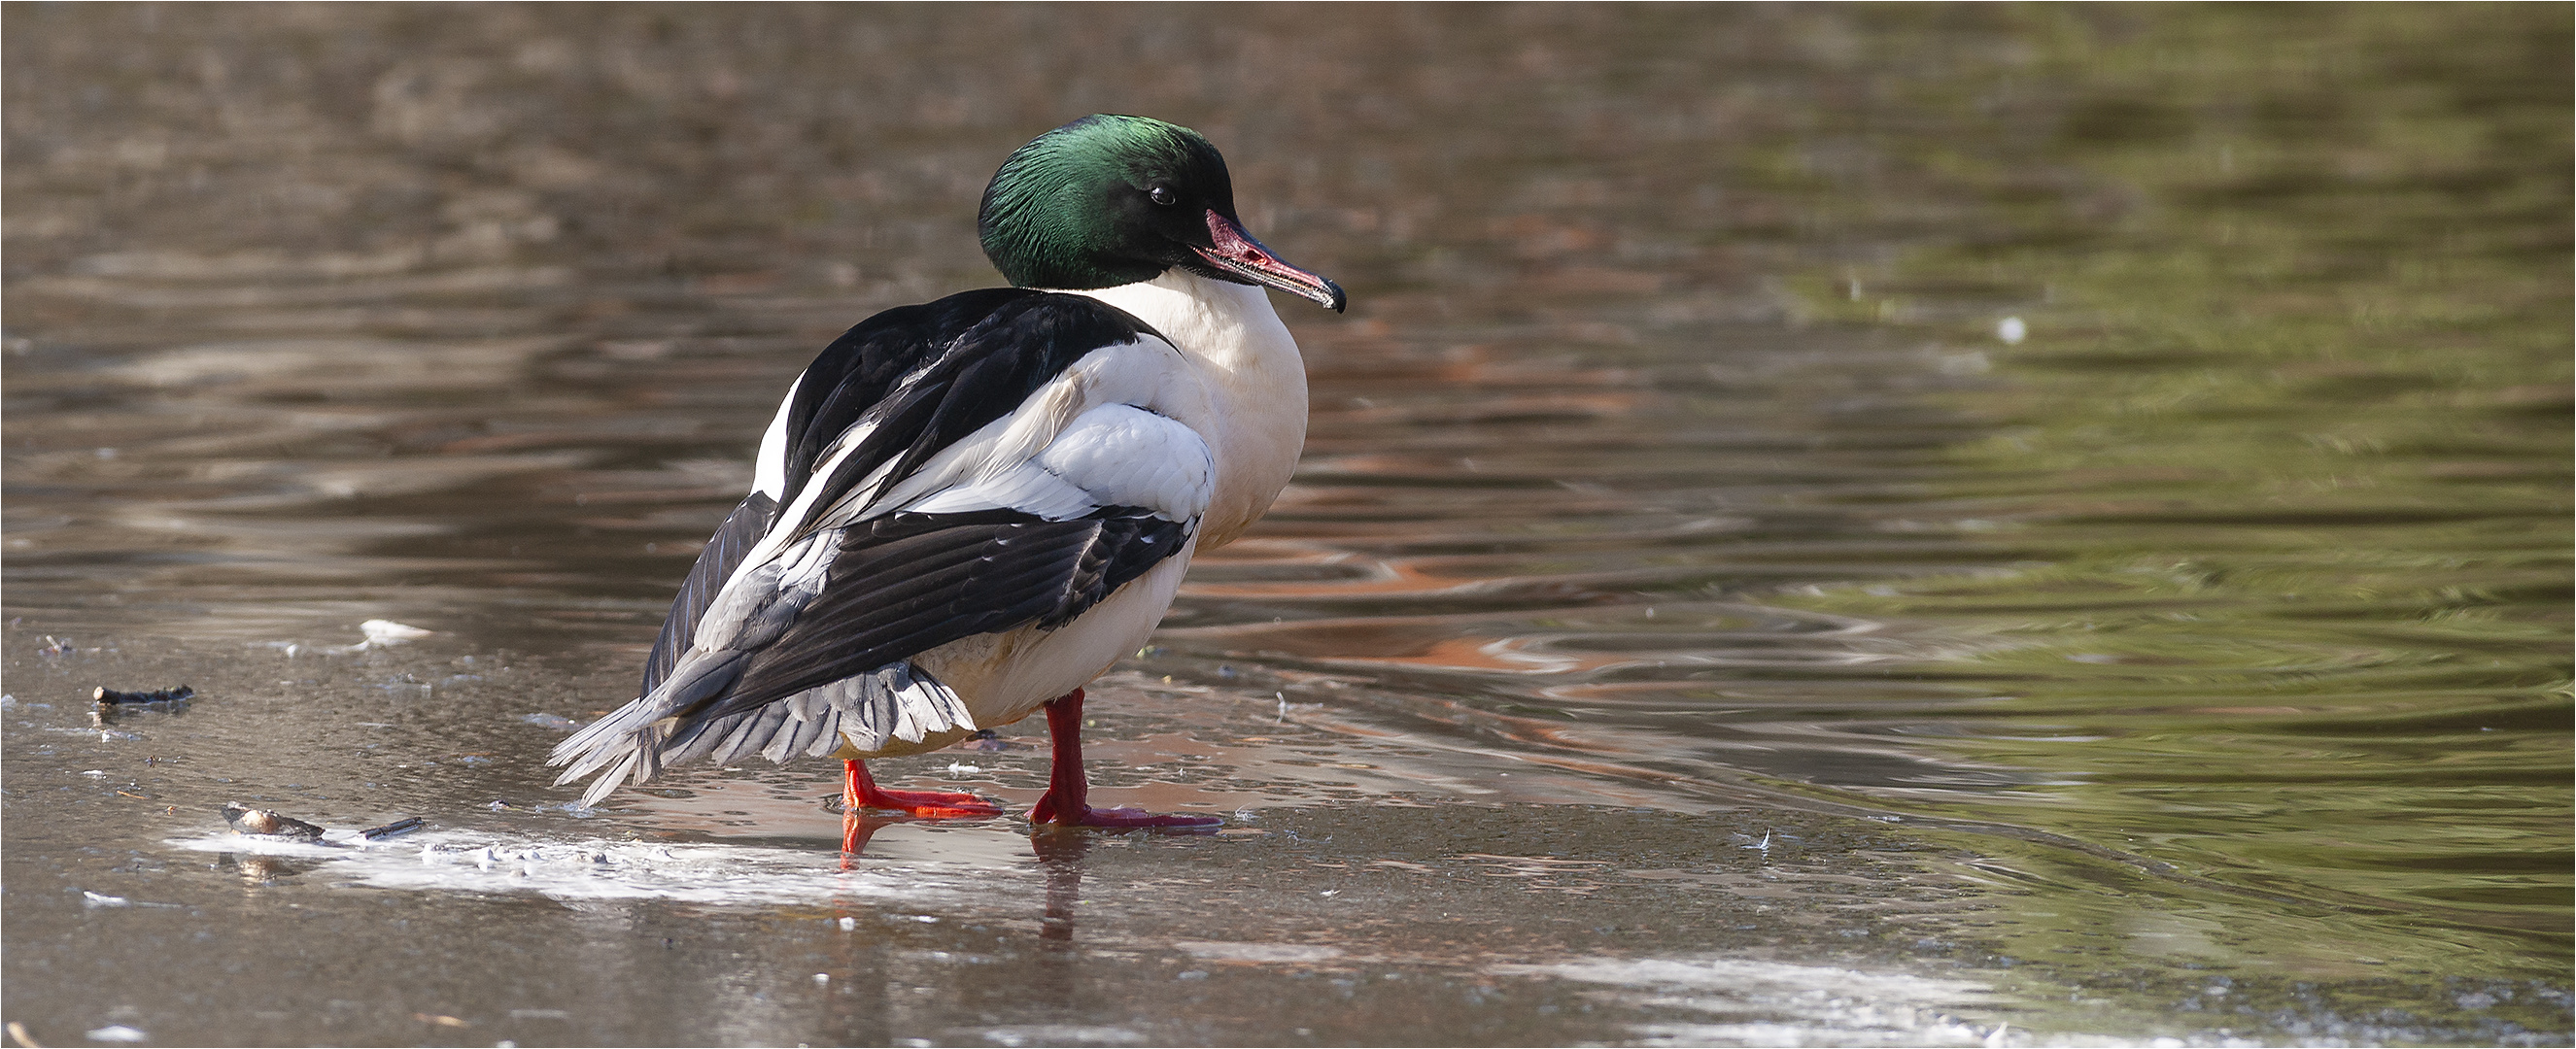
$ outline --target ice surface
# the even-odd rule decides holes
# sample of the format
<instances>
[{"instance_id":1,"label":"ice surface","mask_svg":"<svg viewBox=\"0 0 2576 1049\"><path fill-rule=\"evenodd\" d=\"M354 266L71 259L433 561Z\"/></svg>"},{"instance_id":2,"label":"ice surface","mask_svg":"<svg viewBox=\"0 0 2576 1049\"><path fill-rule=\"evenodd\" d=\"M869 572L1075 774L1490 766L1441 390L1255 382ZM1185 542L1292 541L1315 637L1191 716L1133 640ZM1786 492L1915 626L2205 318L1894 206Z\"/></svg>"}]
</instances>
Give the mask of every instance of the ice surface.
<instances>
[{"instance_id":1,"label":"ice surface","mask_svg":"<svg viewBox=\"0 0 2576 1049\"><path fill-rule=\"evenodd\" d=\"M440 829L373 843L339 831L318 844L219 833L167 842L182 849L327 860L330 879L360 886L430 892L531 893L561 900L669 900L703 904L762 904L864 899L931 905L962 899L970 883L987 884L1013 872L943 863L887 864L868 862L843 870L837 853L740 845L596 839L548 840L509 837L479 831Z\"/></svg>"}]
</instances>

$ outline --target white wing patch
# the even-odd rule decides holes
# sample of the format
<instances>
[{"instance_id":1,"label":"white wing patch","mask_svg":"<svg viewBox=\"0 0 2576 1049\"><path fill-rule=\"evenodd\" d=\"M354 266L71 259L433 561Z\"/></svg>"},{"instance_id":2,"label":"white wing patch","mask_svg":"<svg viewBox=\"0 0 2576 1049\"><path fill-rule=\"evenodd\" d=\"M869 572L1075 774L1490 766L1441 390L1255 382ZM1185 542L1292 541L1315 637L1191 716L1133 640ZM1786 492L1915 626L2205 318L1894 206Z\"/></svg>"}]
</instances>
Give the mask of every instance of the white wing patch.
<instances>
[{"instance_id":1,"label":"white wing patch","mask_svg":"<svg viewBox=\"0 0 2576 1049\"><path fill-rule=\"evenodd\" d=\"M791 407L804 377L800 374L790 387L762 440L756 459L754 491L769 495L773 501L781 499L785 485L787 446L787 429Z\"/></svg>"},{"instance_id":2,"label":"white wing patch","mask_svg":"<svg viewBox=\"0 0 2576 1049\"><path fill-rule=\"evenodd\" d=\"M1122 454L1159 454L1174 450L1174 439L1185 433L1197 449L1179 468L1184 471L1213 458L1201 436L1169 417L1204 405L1205 391L1178 352L1160 339L1144 337L1093 351L1023 400L1017 408L930 457L915 472L888 485L882 467L833 505L810 513L815 527L839 527L901 510L925 512L924 503L956 489L974 488L1019 472L1055 447L1078 420L1107 405L1138 409L1177 429L1175 434L1149 435L1143 427L1127 427L1137 437L1121 442L1113 432L1090 437L1130 449ZM1192 507L1172 519L1185 519L1205 510L1206 498L1192 498L1183 479L1172 478L1168 505ZM1045 492L1042 480L1023 478L1034 506L1070 506L1068 492ZM942 508L1018 506L1015 502L945 503ZM800 497L797 508L781 518L782 523L806 517L806 498ZM1161 504L1113 499L1092 505L1147 505L1161 510ZM1151 494L1127 481L1126 495ZM1065 480L1089 491L1084 478L1068 475ZM828 472L829 465L816 468L818 477ZM1080 516L1087 508L1063 516Z\"/></svg>"},{"instance_id":3,"label":"white wing patch","mask_svg":"<svg viewBox=\"0 0 2576 1049\"><path fill-rule=\"evenodd\" d=\"M1094 407L1080 415L1035 456L989 477L932 494L900 509L918 513L952 513L1008 508L1052 520L1077 518L1106 506L1135 506L1172 521L1192 521L1206 509L1213 490L1214 460L1205 442L1196 432L1176 421L1127 404L1112 403Z\"/></svg>"}]
</instances>

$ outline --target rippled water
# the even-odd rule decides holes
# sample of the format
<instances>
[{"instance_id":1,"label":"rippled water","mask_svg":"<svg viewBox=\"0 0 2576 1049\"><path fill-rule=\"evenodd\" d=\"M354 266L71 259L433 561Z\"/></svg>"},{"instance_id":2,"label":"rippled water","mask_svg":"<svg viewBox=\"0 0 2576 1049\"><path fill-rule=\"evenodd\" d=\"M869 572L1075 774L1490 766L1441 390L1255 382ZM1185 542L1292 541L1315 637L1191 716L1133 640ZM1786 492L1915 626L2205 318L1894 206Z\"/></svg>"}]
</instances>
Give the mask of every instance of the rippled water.
<instances>
[{"instance_id":1,"label":"rippled water","mask_svg":"<svg viewBox=\"0 0 2576 1049\"><path fill-rule=\"evenodd\" d=\"M227 12L139 7L8 8L6 441L8 1010L57 1040L123 1022L165 1041L1561 1042L2408 1041L2564 1044L2570 1025L2568 13L2562 8L2114 9L530 9L298 8ZM1189 122L1227 148L1253 230L1353 293L1346 318L1281 304L1311 362L1314 426L1297 482L1251 537L1200 560L1156 643L1098 690L1103 789L1144 804L1233 814L1214 838L1032 839L1008 821L883 826L855 869L834 866L830 769L712 770L591 816L534 768L565 724L622 701L678 577L749 479L749 452L783 385L830 336L874 310L992 281L972 244L973 201L998 157L1037 130L1097 109ZM237 796L350 829L417 812L437 828L402 844L261 853L223 835L213 806ZM1027 802L1044 780L1039 734L1022 724L991 745L889 766ZM180 684L205 698L92 726L87 689ZM353 647L376 617L439 632L405 647ZM288 911L372 935L318 948ZM245 944L275 976L242 975L212 943Z\"/></svg>"}]
</instances>

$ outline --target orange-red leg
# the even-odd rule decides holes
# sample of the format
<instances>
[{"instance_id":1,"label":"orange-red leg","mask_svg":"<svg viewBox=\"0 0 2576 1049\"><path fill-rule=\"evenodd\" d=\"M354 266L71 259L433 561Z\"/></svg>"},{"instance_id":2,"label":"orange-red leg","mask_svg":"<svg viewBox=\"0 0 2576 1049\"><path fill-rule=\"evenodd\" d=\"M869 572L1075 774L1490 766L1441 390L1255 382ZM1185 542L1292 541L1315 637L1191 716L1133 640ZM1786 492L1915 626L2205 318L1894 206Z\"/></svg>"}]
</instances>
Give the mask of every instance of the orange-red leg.
<instances>
[{"instance_id":1,"label":"orange-red leg","mask_svg":"<svg viewBox=\"0 0 2576 1049\"><path fill-rule=\"evenodd\" d=\"M971 793L920 791L889 791L877 787L860 759L845 759L845 788L843 800L845 814L869 809L898 811L921 817L938 818L977 817L999 815L1003 809Z\"/></svg>"},{"instance_id":2,"label":"orange-red leg","mask_svg":"<svg viewBox=\"0 0 2576 1049\"><path fill-rule=\"evenodd\" d=\"M1087 778L1083 770L1080 737L1083 690L1077 689L1044 705L1053 746L1049 788L1029 813L1033 823L1128 828L1203 828L1221 825L1221 818L1210 816L1153 814L1130 808L1102 810L1087 806Z\"/></svg>"}]
</instances>

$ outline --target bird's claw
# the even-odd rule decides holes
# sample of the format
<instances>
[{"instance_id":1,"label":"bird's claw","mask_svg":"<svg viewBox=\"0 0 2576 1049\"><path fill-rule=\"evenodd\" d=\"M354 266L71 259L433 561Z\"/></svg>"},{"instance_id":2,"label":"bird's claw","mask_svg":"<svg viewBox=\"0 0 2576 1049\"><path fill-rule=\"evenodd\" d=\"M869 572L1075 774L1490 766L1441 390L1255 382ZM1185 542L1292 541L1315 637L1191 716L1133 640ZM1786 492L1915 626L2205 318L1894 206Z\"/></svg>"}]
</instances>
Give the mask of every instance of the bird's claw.
<instances>
[{"instance_id":1,"label":"bird's claw","mask_svg":"<svg viewBox=\"0 0 2576 1049\"><path fill-rule=\"evenodd\" d=\"M875 810L899 812L922 818L974 818L1002 815L1004 808L970 793L922 791L890 791L880 790L857 799L843 798L846 811Z\"/></svg>"}]
</instances>

